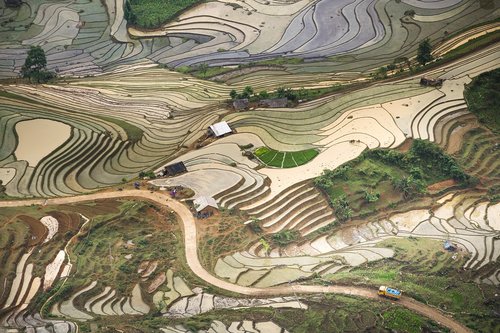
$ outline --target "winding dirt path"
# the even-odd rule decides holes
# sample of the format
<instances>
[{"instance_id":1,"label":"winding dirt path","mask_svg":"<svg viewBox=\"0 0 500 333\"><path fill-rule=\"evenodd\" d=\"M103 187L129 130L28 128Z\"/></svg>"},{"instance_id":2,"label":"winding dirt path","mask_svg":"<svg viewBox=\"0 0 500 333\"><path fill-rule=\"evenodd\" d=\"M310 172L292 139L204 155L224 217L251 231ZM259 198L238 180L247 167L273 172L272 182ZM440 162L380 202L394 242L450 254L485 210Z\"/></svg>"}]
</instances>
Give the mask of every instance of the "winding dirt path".
<instances>
[{"instance_id":1,"label":"winding dirt path","mask_svg":"<svg viewBox=\"0 0 500 333\"><path fill-rule=\"evenodd\" d=\"M356 296L373 299L380 299L374 290L367 288L348 286L290 285L286 285L266 288L244 287L219 279L208 272L200 263L197 252L197 241L195 220L192 214L186 206L179 202L171 199L166 193L141 190L125 190L123 191L102 192L86 195L60 198L7 201L0 201L0 207L17 207L35 205L53 205L66 204L103 199L114 199L128 197L146 199L167 206L176 212L181 218L184 231L184 240L187 263L193 273L208 283L225 290L245 295L258 296L268 296L315 293L332 293ZM473 332L450 317L445 315L437 309L419 302L407 297L403 297L396 303L429 318L457 333Z\"/></svg>"}]
</instances>

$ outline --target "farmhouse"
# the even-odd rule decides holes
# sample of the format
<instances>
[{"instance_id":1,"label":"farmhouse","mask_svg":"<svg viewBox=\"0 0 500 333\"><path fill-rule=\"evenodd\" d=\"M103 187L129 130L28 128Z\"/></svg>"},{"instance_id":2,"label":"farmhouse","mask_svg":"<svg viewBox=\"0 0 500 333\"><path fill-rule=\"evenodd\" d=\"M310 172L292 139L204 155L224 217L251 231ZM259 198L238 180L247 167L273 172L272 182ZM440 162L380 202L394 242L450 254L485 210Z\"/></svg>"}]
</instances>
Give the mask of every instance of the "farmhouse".
<instances>
[{"instance_id":1,"label":"farmhouse","mask_svg":"<svg viewBox=\"0 0 500 333\"><path fill-rule=\"evenodd\" d=\"M242 110L248 109L249 104L249 100L245 98L246 99L237 99L233 101L233 105L234 109L239 111Z\"/></svg>"},{"instance_id":2,"label":"farmhouse","mask_svg":"<svg viewBox=\"0 0 500 333\"><path fill-rule=\"evenodd\" d=\"M227 123L228 122L223 121L210 126L209 129L209 134L214 136L217 137L222 137L228 134L232 133L232 129L230 127Z\"/></svg>"},{"instance_id":3,"label":"farmhouse","mask_svg":"<svg viewBox=\"0 0 500 333\"><path fill-rule=\"evenodd\" d=\"M263 107L274 108L281 108L286 107L288 103L288 99L286 98L274 98L272 99L264 99L259 101L259 105Z\"/></svg>"},{"instance_id":4,"label":"farmhouse","mask_svg":"<svg viewBox=\"0 0 500 333\"><path fill-rule=\"evenodd\" d=\"M160 174L162 176L174 176L182 173L187 172L187 171L186 167L182 161L180 162L175 163L165 166L163 170Z\"/></svg>"},{"instance_id":5,"label":"farmhouse","mask_svg":"<svg viewBox=\"0 0 500 333\"><path fill-rule=\"evenodd\" d=\"M442 79L435 79L426 77L422 77L420 81L420 85L427 86L435 87L436 86L441 86L444 80Z\"/></svg>"},{"instance_id":6,"label":"farmhouse","mask_svg":"<svg viewBox=\"0 0 500 333\"><path fill-rule=\"evenodd\" d=\"M195 209L198 216L199 217L207 217L216 214L218 211L218 206L214 198L212 197L205 196L201 196L193 200L193 204Z\"/></svg>"},{"instance_id":7,"label":"farmhouse","mask_svg":"<svg viewBox=\"0 0 500 333\"><path fill-rule=\"evenodd\" d=\"M5 5L8 7L20 7L22 3L22 1L20 0L4 0Z\"/></svg>"}]
</instances>

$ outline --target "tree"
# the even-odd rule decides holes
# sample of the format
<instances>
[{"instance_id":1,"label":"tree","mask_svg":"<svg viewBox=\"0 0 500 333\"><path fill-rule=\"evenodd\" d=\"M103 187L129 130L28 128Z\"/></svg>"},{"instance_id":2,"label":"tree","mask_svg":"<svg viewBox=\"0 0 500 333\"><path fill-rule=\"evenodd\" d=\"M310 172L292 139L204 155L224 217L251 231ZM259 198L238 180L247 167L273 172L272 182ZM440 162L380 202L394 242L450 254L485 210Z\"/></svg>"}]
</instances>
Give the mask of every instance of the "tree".
<instances>
[{"instance_id":1,"label":"tree","mask_svg":"<svg viewBox=\"0 0 500 333\"><path fill-rule=\"evenodd\" d=\"M6 190L6 186L3 185L3 181L1 179L0 181L0 197L4 195Z\"/></svg>"},{"instance_id":2,"label":"tree","mask_svg":"<svg viewBox=\"0 0 500 333\"><path fill-rule=\"evenodd\" d=\"M411 176L407 176L409 177L404 177L400 179L394 180L393 183L394 188L400 191L405 199L409 199L418 195L425 193L426 189L425 183L421 179L416 179Z\"/></svg>"},{"instance_id":3,"label":"tree","mask_svg":"<svg viewBox=\"0 0 500 333\"><path fill-rule=\"evenodd\" d=\"M380 195L379 193L367 190L364 190L364 198L366 202L370 203L378 201L380 197Z\"/></svg>"},{"instance_id":4,"label":"tree","mask_svg":"<svg viewBox=\"0 0 500 333\"><path fill-rule=\"evenodd\" d=\"M230 94L231 99L236 99L238 95L237 91L234 89L231 90L229 96Z\"/></svg>"},{"instance_id":5,"label":"tree","mask_svg":"<svg viewBox=\"0 0 500 333\"><path fill-rule=\"evenodd\" d=\"M128 24L135 25L137 22L137 17L135 13L133 11L130 1L127 0L125 3L124 10L124 17L127 21Z\"/></svg>"},{"instance_id":6,"label":"tree","mask_svg":"<svg viewBox=\"0 0 500 333\"><path fill-rule=\"evenodd\" d=\"M404 13L405 17L406 16L414 17L416 13L415 10L411 9L410 10L406 10Z\"/></svg>"},{"instance_id":7,"label":"tree","mask_svg":"<svg viewBox=\"0 0 500 333\"><path fill-rule=\"evenodd\" d=\"M281 98L285 97L286 93L286 91L284 87L279 87L276 91L278 97Z\"/></svg>"},{"instance_id":8,"label":"tree","mask_svg":"<svg viewBox=\"0 0 500 333\"><path fill-rule=\"evenodd\" d=\"M334 209L336 217L340 222L344 222L351 218L353 213L353 211L350 206L346 196L344 195L343 195L333 200L332 201L332 205Z\"/></svg>"},{"instance_id":9,"label":"tree","mask_svg":"<svg viewBox=\"0 0 500 333\"><path fill-rule=\"evenodd\" d=\"M269 93L265 90L261 91L259 94L259 98L264 99L270 98L269 97Z\"/></svg>"},{"instance_id":10,"label":"tree","mask_svg":"<svg viewBox=\"0 0 500 333\"><path fill-rule=\"evenodd\" d=\"M253 93L253 88L250 86L246 86L243 91L241 95L242 98L248 98L252 95L253 95L254 91Z\"/></svg>"},{"instance_id":11,"label":"tree","mask_svg":"<svg viewBox=\"0 0 500 333\"><path fill-rule=\"evenodd\" d=\"M24 64L21 69L21 73L23 78L29 78L32 82L41 83L46 82L55 76L53 73L46 70L47 61L44 50L39 46L31 46Z\"/></svg>"},{"instance_id":12,"label":"tree","mask_svg":"<svg viewBox=\"0 0 500 333\"><path fill-rule=\"evenodd\" d=\"M431 56L432 48L429 38L427 38L420 42L420 43L418 47L417 56L417 61L422 65L424 65L434 59L432 55Z\"/></svg>"},{"instance_id":13,"label":"tree","mask_svg":"<svg viewBox=\"0 0 500 333\"><path fill-rule=\"evenodd\" d=\"M202 75L204 78L209 67L207 63L201 63L198 67L198 69Z\"/></svg>"}]
</instances>

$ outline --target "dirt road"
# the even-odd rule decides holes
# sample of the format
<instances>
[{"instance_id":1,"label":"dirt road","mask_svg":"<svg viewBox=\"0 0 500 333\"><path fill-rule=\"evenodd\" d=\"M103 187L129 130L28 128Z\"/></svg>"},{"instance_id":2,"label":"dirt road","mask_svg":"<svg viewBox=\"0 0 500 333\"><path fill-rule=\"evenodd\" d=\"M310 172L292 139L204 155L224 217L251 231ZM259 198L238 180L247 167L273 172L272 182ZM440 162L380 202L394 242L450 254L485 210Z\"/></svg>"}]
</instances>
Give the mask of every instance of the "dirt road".
<instances>
[{"instance_id":1,"label":"dirt road","mask_svg":"<svg viewBox=\"0 0 500 333\"><path fill-rule=\"evenodd\" d=\"M266 288L244 287L219 279L208 272L200 263L197 252L197 241L195 220L192 214L185 205L172 199L165 192L153 192L141 190L124 190L126 191L103 192L87 195L49 199L41 199L10 201L0 201L0 207L15 207L35 205L51 205L66 204L103 199L114 199L128 197L146 199L168 207L176 212L181 219L184 232L184 240L187 263L191 271L206 282L219 288L244 295L259 296L322 293L332 293L358 296L373 299L379 299L375 290L359 287L333 286L303 285L288 285ZM451 318L445 315L437 309L419 302L407 297L404 297L396 303L435 321L457 333L472 332L468 328Z\"/></svg>"}]
</instances>

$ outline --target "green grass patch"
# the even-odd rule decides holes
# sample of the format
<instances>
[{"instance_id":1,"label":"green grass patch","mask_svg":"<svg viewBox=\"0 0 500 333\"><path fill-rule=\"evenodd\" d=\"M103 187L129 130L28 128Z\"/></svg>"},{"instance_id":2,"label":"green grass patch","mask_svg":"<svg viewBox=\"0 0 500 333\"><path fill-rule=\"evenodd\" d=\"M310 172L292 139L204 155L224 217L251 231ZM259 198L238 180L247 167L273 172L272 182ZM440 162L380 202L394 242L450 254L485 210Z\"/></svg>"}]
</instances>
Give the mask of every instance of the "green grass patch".
<instances>
[{"instance_id":1,"label":"green grass patch","mask_svg":"<svg viewBox=\"0 0 500 333\"><path fill-rule=\"evenodd\" d=\"M200 260L205 268L213 269L218 259L227 255L231 255L235 252L246 249L259 238L254 231L260 228L258 222L251 225L246 225L242 223L249 218L238 210L227 210L223 209L217 216L213 216L207 219L200 220L198 227L200 235L202 235L202 240L198 243Z\"/></svg>"},{"instance_id":2,"label":"green grass patch","mask_svg":"<svg viewBox=\"0 0 500 333\"><path fill-rule=\"evenodd\" d=\"M478 117L479 121L496 133L500 133L500 68L492 71L481 74L472 81L466 88L464 94L470 111L474 113Z\"/></svg>"},{"instance_id":3,"label":"green grass patch","mask_svg":"<svg viewBox=\"0 0 500 333\"><path fill-rule=\"evenodd\" d=\"M458 47L451 50L442 56L445 59L454 59L478 49L484 46L492 44L500 40L500 31L497 30L486 34L476 38L470 40L466 43Z\"/></svg>"},{"instance_id":4,"label":"green grass patch","mask_svg":"<svg viewBox=\"0 0 500 333\"><path fill-rule=\"evenodd\" d=\"M125 121L110 117L102 116L94 116L101 119L115 124L122 128L126 133L129 141L136 142L140 141L143 135L143 130Z\"/></svg>"},{"instance_id":5,"label":"green grass patch","mask_svg":"<svg viewBox=\"0 0 500 333\"><path fill-rule=\"evenodd\" d=\"M289 244L297 240L300 236L299 232L295 230L283 230L271 235L271 242L278 246L284 246Z\"/></svg>"},{"instance_id":6,"label":"green grass patch","mask_svg":"<svg viewBox=\"0 0 500 333\"><path fill-rule=\"evenodd\" d=\"M473 179L467 175L451 157L447 155L436 145L427 141L415 140L409 152L403 153L393 150L385 150L379 149L366 151L357 158L334 170L325 170L322 175L316 178L314 182L316 186L325 192L330 198L333 204L339 198L345 195L349 206L352 210L352 216L365 216L378 210L386 208L408 199L424 194L428 185L447 179L453 178L466 185Z\"/></svg>"},{"instance_id":7,"label":"green grass patch","mask_svg":"<svg viewBox=\"0 0 500 333\"><path fill-rule=\"evenodd\" d=\"M204 79L208 79L212 77L236 70L232 67L218 66L211 66L205 65L201 66L197 66L181 66L174 68L170 68L164 65L163 67L185 74L189 74L197 78Z\"/></svg>"},{"instance_id":8,"label":"green grass patch","mask_svg":"<svg viewBox=\"0 0 500 333\"><path fill-rule=\"evenodd\" d=\"M463 250L453 253L443 251L443 242L431 239L410 237L406 239L387 239L376 246L394 249L395 254L394 258L368 263L348 271L339 272L327 276L328 279L335 283L357 284L372 287L376 293L376 288L381 285L386 285L402 290L403 294L434 306L445 311L455 314L455 318L471 328L481 332L493 332L498 328L494 310L500 306L500 300L494 295L497 291L495 286L485 285L478 285L475 281L475 271L465 271L461 268L469 258L469 254ZM397 325L402 325L400 316L396 313L387 318L386 326L401 331L412 331ZM408 314L400 314L403 319ZM413 322L413 318L407 318L409 322Z\"/></svg>"},{"instance_id":9,"label":"green grass patch","mask_svg":"<svg viewBox=\"0 0 500 333\"><path fill-rule=\"evenodd\" d=\"M268 307L227 310L215 310L188 318L175 319L164 317L153 317L141 319L135 319L134 325L138 331L151 332L156 332L159 328L179 324L189 328L193 333L202 330L208 330L214 319L223 323L228 327L232 322L240 322L244 320L256 322L264 322L271 321L282 328L289 332L300 333L323 332L334 333L357 332L390 332L388 325L394 322L391 318L385 319L382 314L397 311L399 307L389 302L382 302L346 296L325 294L312 296L300 295L301 301L307 304L307 310L302 309L280 308L273 309ZM413 331L418 328L411 325L416 323L421 324L420 328L427 328L431 331L442 332L450 332L435 323L419 315L403 310L409 313L399 314L396 318L407 316L413 320L406 325ZM134 320L126 318L126 322Z\"/></svg>"},{"instance_id":10,"label":"green grass patch","mask_svg":"<svg viewBox=\"0 0 500 333\"><path fill-rule=\"evenodd\" d=\"M422 317L406 309L402 308L392 308L383 314L384 321L386 327L394 330L399 331L410 333L421 333L424 325L425 321Z\"/></svg>"},{"instance_id":11,"label":"green grass patch","mask_svg":"<svg viewBox=\"0 0 500 333\"><path fill-rule=\"evenodd\" d=\"M305 61L304 60L303 58L294 57L296 58L288 57L278 57L273 59L260 61L252 63L254 65L276 65L295 64L301 64Z\"/></svg>"},{"instance_id":12,"label":"green grass patch","mask_svg":"<svg viewBox=\"0 0 500 333\"><path fill-rule=\"evenodd\" d=\"M264 164L269 167L286 168L291 168L299 166L307 163L318 155L318 151L314 149L310 149L301 151L289 152L285 152L277 151L273 149L266 147L259 147L254 151L254 155Z\"/></svg>"},{"instance_id":13,"label":"green grass patch","mask_svg":"<svg viewBox=\"0 0 500 333\"><path fill-rule=\"evenodd\" d=\"M129 24L137 26L141 28L156 28L169 21L172 20L182 12L201 2L200 0L128 0L125 5L124 11L124 15Z\"/></svg>"}]
</instances>

